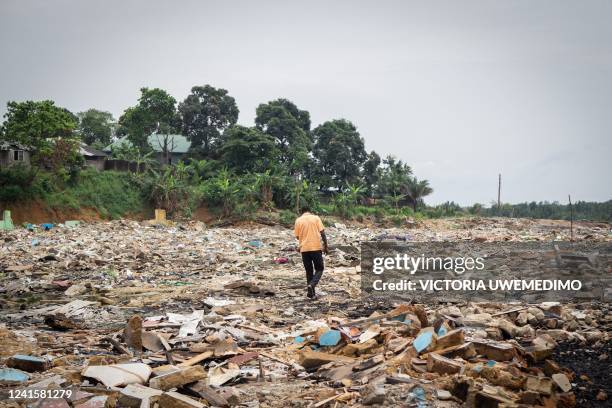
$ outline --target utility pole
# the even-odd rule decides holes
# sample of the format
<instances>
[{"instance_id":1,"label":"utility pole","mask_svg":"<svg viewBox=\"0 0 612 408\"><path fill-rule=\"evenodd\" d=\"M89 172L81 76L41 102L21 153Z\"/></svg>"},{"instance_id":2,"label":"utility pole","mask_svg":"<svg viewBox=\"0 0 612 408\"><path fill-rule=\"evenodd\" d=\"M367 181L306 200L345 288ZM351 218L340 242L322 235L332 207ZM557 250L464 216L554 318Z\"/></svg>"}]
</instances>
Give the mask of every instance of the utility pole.
<instances>
[{"instance_id":1,"label":"utility pole","mask_svg":"<svg viewBox=\"0 0 612 408\"><path fill-rule=\"evenodd\" d=\"M570 211L570 242L572 242L574 241L573 236L573 208L571 200L571 195L568 194L568 198Z\"/></svg>"},{"instance_id":2,"label":"utility pole","mask_svg":"<svg viewBox=\"0 0 612 408\"><path fill-rule=\"evenodd\" d=\"M501 190L501 174L499 174L498 179L498 198L497 203L498 211L501 207L501 202L500 198Z\"/></svg>"}]
</instances>

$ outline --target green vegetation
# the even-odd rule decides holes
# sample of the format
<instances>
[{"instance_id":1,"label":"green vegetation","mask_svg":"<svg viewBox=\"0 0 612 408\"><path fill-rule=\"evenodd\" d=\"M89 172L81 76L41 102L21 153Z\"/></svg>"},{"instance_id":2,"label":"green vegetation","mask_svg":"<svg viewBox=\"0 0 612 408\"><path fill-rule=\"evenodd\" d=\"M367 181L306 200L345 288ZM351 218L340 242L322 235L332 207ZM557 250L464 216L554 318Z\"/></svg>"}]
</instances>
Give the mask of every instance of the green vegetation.
<instances>
[{"instance_id":1,"label":"green vegetation","mask_svg":"<svg viewBox=\"0 0 612 408\"><path fill-rule=\"evenodd\" d=\"M83 170L74 178L65 183L57 179L52 173L44 172L36 172L31 169L14 167L7 170L0 170L0 203L11 203L29 200L40 200L53 209L75 209L88 208L97 211L103 218L119 218L126 215L141 212L146 206L142 188L130 174L110 171L106 172L100 172L90 169Z\"/></svg>"},{"instance_id":2,"label":"green vegetation","mask_svg":"<svg viewBox=\"0 0 612 408\"><path fill-rule=\"evenodd\" d=\"M152 206L166 209L170 217L190 217L196 208L204 205L219 218L254 219L257 213L279 211L278 219L287 225L304 204L327 217L402 224L411 219L469 215L490 215L569 219L568 207L554 203L504 205L501 209L479 206L464 208L451 202L432 207L425 205L424 198L433 192L428 181L418 179L408 164L392 156L382 158L374 151L367 152L364 140L355 124L346 119L330 119L311 129L310 114L291 101L281 98L260 104L255 110L254 127L237 126L239 111L235 100L227 90L205 85L192 87L190 93L181 103L162 88L143 88L136 104L126 109L116 122L109 112L93 109L75 115L51 101L9 102L0 133L0 140L17 142L32 148L32 167L12 167L0 170L0 202L11 202L39 199L56 208L91 208L110 218L116 218ZM83 159L79 153L81 142L100 148L119 137L124 136L131 142L112 149L112 157L137 164L135 173L98 172L83 169ZM576 219L611 220L611 202L601 204L579 202L574 205ZM189 153L179 162L171 163L172 143L167 143L169 135L182 133L190 143ZM161 155L155 155L149 138L153 133L160 141Z\"/></svg>"},{"instance_id":3,"label":"green vegetation","mask_svg":"<svg viewBox=\"0 0 612 408\"><path fill-rule=\"evenodd\" d=\"M612 199L602 203L580 201L573 203L571 211L569 204L561 204L557 202L537 202L514 204L503 204L499 209L494 205L489 208L483 208L477 205L470 208L471 213L479 214L485 216L496 216L541 219L549 219L570 220L572 210L574 220L612 221Z\"/></svg>"}]
</instances>

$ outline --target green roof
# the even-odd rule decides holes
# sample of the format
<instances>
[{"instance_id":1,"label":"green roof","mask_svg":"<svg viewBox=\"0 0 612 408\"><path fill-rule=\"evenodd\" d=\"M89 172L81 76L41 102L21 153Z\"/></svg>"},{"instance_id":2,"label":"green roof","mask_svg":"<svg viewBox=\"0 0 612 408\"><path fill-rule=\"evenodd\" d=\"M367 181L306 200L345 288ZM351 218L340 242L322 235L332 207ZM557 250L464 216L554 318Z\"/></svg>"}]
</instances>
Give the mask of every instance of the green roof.
<instances>
[{"instance_id":1,"label":"green roof","mask_svg":"<svg viewBox=\"0 0 612 408\"><path fill-rule=\"evenodd\" d=\"M167 137L167 145L169 150L173 153L186 153L190 147L190 143L185 136L177 134L172 134L166 135L153 133L148 138L148 142L156 152L162 152L165 138ZM103 149L105 150L103 151L110 152L112 147L118 147L124 144L132 145L127 136L123 136Z\"/></svg>"}]
</instances>

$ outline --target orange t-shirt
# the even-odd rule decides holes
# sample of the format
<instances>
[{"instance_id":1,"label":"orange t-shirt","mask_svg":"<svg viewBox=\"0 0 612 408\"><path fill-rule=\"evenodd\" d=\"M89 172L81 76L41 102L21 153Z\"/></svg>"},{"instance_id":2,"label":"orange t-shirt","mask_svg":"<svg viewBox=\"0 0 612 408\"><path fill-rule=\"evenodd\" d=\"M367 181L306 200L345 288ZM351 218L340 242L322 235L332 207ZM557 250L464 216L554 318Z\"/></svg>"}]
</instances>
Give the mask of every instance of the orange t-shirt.
<instances>
[{"instance_id":1,"label":"orange t-shirt","mask_svg":"<svg viewBox=\"0 0 612 408\"><path fill-rule=\"evenodd\" d=\"M317 251L322 250L320 232L324 230L323 224L321 218L311 213L307 212L295 220L294 234L299 241L300 252Z\"/></svg>"}]
</instances>

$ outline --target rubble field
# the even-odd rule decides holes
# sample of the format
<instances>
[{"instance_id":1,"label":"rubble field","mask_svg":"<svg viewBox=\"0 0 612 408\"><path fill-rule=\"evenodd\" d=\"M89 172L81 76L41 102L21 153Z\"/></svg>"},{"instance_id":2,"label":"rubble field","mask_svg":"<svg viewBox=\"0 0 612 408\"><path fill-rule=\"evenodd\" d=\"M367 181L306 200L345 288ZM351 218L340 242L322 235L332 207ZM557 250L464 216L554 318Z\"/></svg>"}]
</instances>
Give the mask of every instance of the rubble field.
<instances>
[{"instance_id":1,"label":"rubble field","mask_svg":"<svg viewBox=\"0 0 612 408\"><path fill-rule=\"evenodd\" d=\"M510 303L445 301L418 304L362 295L360 287L360 242L369 240L438 241L561 241L570 239L569 222L544 220L459 218L416 222L404 228L384 229L372 226L335 224L326 228L331 248L316 300L306 299L305 275L291 230L280 226L245 225L213 229L200 222L158 224L125 220L49 226L48 230L32 227L0 232L0 407L250 407L314 407L380 406L399 407L611 407L610 334L612 319L608 303L594 301L578 303ZM573 227L573 238L579 242L611 243L610 224L577 222Z\"/></svg>"}]
</instances>

